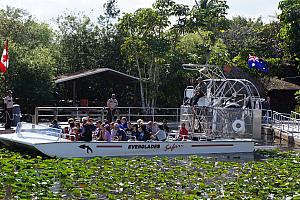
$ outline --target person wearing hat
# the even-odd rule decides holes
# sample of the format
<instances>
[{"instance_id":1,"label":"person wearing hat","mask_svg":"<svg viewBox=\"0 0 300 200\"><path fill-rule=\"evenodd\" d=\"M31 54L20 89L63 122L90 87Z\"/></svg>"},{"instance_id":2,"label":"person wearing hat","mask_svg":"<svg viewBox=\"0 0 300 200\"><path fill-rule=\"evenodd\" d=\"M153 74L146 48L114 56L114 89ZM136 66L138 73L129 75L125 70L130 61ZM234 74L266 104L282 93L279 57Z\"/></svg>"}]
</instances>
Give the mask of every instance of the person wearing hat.
<instances>
[{"instance_id":1,"label":"person wearing hat","mask_svg":"<svg viewBox=\"0 0 300 200\"><path fill-rule=\"evenodd\" d=\"M11 129L11 126L13 118L13 112L12 114L13 108L13 102L12 91L10 90L8 90L4 99L4 107L6 115L5 114L6 118L5 129Z\"/></svg>"},{"instance_id":2,"label":"person wearing hat","mask_svg":"<svg viewBox=\"0 0 300 200\"><path fill-rule=\"evenodd\" d=\"M73 118L69 118L68 121L68 134L71 134L72 130L75 126L74 119Z\"/></svg>"},{"instance_id":3,"label":"person wearing hat","mask_svg":"<svg viewBox=\"0 0 300 200\"><path fill-rule=\"evenodd\" d=\"M116 98L116 95L114 94L112 94L110 99L108 99L107 104L108 110L107 119L111 122L116 119L113 119L117 116L115 116L118 106L118 102Z\"/></svg>"}]
</instances>

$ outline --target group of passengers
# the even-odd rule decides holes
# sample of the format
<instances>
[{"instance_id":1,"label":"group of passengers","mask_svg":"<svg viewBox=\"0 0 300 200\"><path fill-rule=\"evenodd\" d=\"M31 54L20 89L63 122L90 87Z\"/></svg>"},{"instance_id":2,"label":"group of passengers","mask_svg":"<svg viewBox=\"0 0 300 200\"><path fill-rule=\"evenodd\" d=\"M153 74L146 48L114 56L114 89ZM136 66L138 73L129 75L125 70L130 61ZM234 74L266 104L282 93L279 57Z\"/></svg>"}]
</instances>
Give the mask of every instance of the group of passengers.
<instances>
[{"instance_id":1,"label":"group of passengers","mask_svg":"<svg viewBox=\"0 0 300 200\"><path fill-rule=\"evenodd\" d=\"M104 122L98 121L94 122L93 118L88 117L84 117L80 120L75 120L71 117L68 121L68 125L63 130L63 134L69 139L73 141L90 141L94 140L101 141L125 141L132 140L145 141L150 140L165 141L170 130L167 123L165 119L162 124L158 124L155 122L150 121L146 123L141 119L137 120L135 124L128 121L126 117L123 117L112 122L105 120ZM52 127L57 128L57 120L52 125Z\"/></svg>"}]
</instances>

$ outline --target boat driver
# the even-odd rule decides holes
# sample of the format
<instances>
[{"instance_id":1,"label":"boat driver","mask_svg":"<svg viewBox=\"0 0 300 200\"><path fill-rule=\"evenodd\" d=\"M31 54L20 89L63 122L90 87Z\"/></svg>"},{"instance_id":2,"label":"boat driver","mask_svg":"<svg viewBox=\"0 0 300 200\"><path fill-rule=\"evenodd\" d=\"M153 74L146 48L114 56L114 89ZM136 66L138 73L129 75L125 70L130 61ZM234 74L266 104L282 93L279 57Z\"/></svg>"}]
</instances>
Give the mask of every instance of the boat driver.
<instances>
[{"instance_id":1,"label":"boat driver","mask_svg":"<svg viewBox=\"0 0 300 200\"><path fill-rule=\"evenodd\" d=\"M200 76L197 80L197 86L195 88L195 94L193 98L191 100L192 105L197 105L198 102L201 97L205 96L206 88L206 86L201 77Z\"/></svg>"},{"instance_id":2,"label":"boat driver","mask_svg":"<svg viewBox=\"0 0 300 200\"><path fill-rule=\"evenodd\" d=\"M195 89L195 91L200 93L201 97L204 96L205 96L206 89L207 89L206 85L203 80L203 78L199 77L197 80L197 85Z\"/></svg>"}]
</instances>

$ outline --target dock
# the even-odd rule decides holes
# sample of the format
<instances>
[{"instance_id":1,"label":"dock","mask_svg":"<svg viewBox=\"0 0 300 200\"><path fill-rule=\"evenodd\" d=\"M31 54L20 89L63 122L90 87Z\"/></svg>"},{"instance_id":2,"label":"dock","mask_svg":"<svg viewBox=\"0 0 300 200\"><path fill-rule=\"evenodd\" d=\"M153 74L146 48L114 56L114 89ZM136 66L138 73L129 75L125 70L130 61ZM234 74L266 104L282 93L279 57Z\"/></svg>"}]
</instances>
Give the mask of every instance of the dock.
<instances>
[{"instance_id":1,"label":"dock","mask_svg":"<svg viewBox=\"0 0 300 200\"><path fill-rule=\"evenodd\" d=\"M269 117L268 123L263 124L262 127L262 137L266 137L264 138L267 139L267 137L274 137L279 138L280 142L282 140L287 141L289 146L300 146L300 114L293 111L289 114L287 114L279 113L275 111L270 111L273 113Z\"/></svg>"}]
</instances>

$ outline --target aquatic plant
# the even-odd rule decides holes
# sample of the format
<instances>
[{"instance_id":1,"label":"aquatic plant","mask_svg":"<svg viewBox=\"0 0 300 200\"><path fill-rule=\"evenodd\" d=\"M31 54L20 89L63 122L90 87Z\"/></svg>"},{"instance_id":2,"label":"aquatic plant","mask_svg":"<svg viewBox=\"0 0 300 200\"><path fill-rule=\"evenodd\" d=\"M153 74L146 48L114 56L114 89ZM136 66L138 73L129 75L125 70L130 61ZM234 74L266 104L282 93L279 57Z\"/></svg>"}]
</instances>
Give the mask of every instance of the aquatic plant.
<instances>
[{"instance_id":1,"label":"aquatic plant","mask_svg":"<svg viewBox=\"0 0 300 200\"><path fill-rule=\"evenodd\" d=\"M0 198L13 199L116 199L197 199L201 198L208 199L222 198L229 199L300 199L300 154L295 152L263 151L259 153L266 155L266 159L260 161L240 162L223 162L198 156L180 157L158 157L146 158L142 157L124 158L65 159L47 159L37 156L35 157L9 151L5 149L0 149Z\"/></svg>"}]
</instances>

